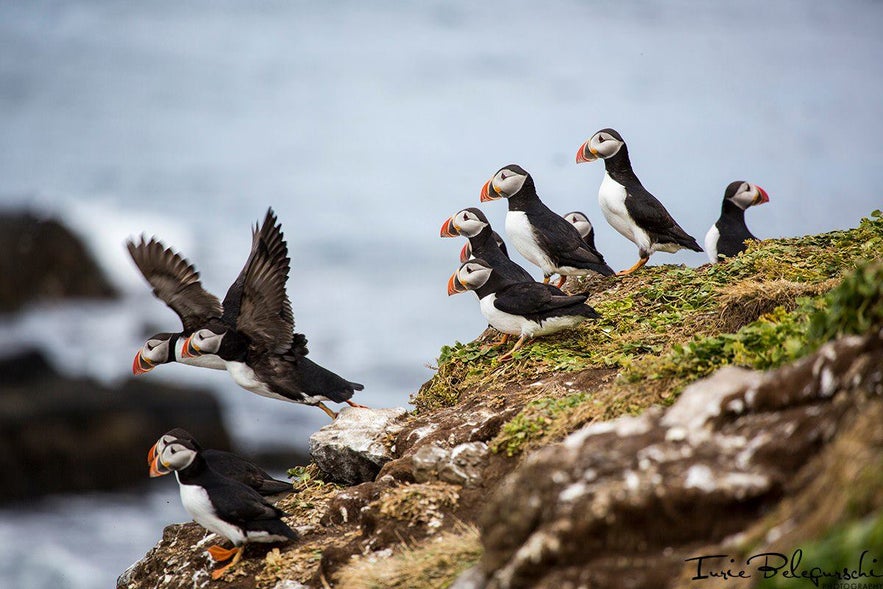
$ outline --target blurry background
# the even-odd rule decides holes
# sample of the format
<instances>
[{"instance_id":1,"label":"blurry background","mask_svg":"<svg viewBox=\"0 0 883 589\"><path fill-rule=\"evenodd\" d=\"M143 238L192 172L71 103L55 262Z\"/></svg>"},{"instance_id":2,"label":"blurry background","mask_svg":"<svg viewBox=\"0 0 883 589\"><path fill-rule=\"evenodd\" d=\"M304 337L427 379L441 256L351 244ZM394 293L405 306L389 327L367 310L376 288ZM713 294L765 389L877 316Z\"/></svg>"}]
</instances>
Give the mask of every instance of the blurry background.
<instances>
[{"instance_id":1,"label":"blurry background","mask_svg":"<svg viewBox=\"0 0 883 589\"><path fill-rule=\"evenodd\" d=\"M445 287L463 241L438 239L441 222L462 207L477 206L480 186L502 165L518 162L534 175L540 196L558 213L582 209L595 222L598 247L616 270L635 262L637 249L603 222L596 200L604 164L574 165L575 151L594 131L611 125L625 136L638 177L700 243L719 212L724 186L740 178L766 188L772 202L747 213L748 225L760 237L789 236L849 227L881 204L883 113L883 3L864 0L837 3L769 2L464 2L425 2L0 2L0 211L26 209L72 227L122 296L114 300L35 304L0 316L0 353L36 346L62 375L89 378L112 388L129 377L133 356L149 333L180 328L176 317L153 297L122 246L129 236L155 235L182 253L201 270L204 285L221 298L246 259L252 225L273 205L282 223L293 263L289 290L298 330L308 335L312 359L365 386L357 401L374 407L403 405L427 378L441 345L473 339L485 326L473 296L446 298ZM0 507L0 587L106 587L159 539L163 525L187 519L171 477L146 483L146 467L129 492L54 496ZM304 450L310 433L328 421L319 410L260 398L237 388L224 373L165 365L139 381L205 387L218 396L232 443L243 453ZM656 254L651 263L703 264L706 256ZM502 234L505 201L480 205ZM166 429L187 425L168 412ZM145 448L131 459L143 466Z\"/></svg>"}]
</instances>

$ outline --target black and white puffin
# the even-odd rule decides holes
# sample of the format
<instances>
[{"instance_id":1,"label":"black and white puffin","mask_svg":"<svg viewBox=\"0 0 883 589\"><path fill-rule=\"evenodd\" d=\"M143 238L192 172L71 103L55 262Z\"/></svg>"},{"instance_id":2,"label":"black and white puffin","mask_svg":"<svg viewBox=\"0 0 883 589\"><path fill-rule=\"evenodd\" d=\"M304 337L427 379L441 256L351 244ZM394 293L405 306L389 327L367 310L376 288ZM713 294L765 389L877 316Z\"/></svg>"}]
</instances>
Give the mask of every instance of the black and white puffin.
<instances>
[{"instance_id":1,"label":"black and white puffin","mask_svg":"<svg viewBox=\"0 0 883 589\"><path fill-rule=\"evenodd\" d=\"M202 449L202 455L209 467L217 473L242 483L255 490L262 495L269 496L292 491L292 483L275 479L257 465L233 453L214 449ZM175 428L165 433L150 449L147 457L148 465L153 465L156 457L162 453L167 445L176 441L186 441L195 442L195 438L187 431L181 428ZM167 474L171 471L161 469L161 463L156 463L157 475Z\"/></svg>"},{"instance_id":2,"label":"black and white puffin","mask_svg":"<svg viewBox=\"0 0 883 589\"><path fill-rule=\"evenodd\" d=\"M162 451L154 457L150 467L150 477L165 475L159 467L175 472L179 485L182 504L197 523L208 530L231 541L234 546L231 550L217 544L206 549L215 561L232 559L229 563L211 572L212 579L217 579L240 561L246 544L287 542L298 538L297 533L282 520L287 514L269 503L256 491L243 483L221 475L210 467L202 454L202 450L196 441L177 439L164 445Z\"/></svg>"},{"instance_id":3,"label":"black and white puffin","mask_svg":"<svg viewBox=\"0 0 883 589\"><path fill-rule=\"evenodd\" d=\"M547 207L538 197L532 177L520 166L511 164L500 169L482 188L480 198L482 202L504 198L508 198L508 210L505 223L507 235L514 246L524 257L543 271L545 284L552 274L561 274L557 287L562 286L567 276L584 275L592 271L608 276L615 274L597 250L588 247L572 225Z\"/></svg>"},{"instance_id":4,"label":"black and white puffin","mask_svg":"<svg viewBox=\"0 0 883 589\"><path fill-rule=\"evenodd\" d=\"M681 249L688 249L698 252L703 250L693 237L687 234L676 222L657 198L644 188L632 169L626 144L620 134L614 129L606 128L597 132L581 146L576 155L576 163L592 162L602 157L605 161L606 173L599 190L599 205L608 223L621 234L638 246L640 256L638 262L630 268L619 273L623 275L629 274L644 266L655 251L673 253Z\"/></svg>"},{"instance_id":5,"label":"black and white puffin","mask_svg":"<svg viewBox=\"0 0 883 589\"><path fill-rule=\"evenodd\" d=\"M573 211L562 216L575 227L586 244L592 248L595 249L594 229L592 223L584 213L577 211Z\"/></svg>"},{"instance_id":6,"label":"black and white puffin","mask_svg":"<svg viewBox=\"0 0 883 589\"><path fill-rule=\"evenodd\" d=\"M523 268L508 257L497 241L498 235L493 231L487 218L481 210L471 206L454 214L443 223L440 232L440 236L446 238L461 235L467 238L467 244L470 248L469 255L464 257L462 251L460 262L464 262L473 257L480 258L486 261L503 277L517 282L526 281L534 282L534 278Z\"/></svg>"},{"instance_id":7,"label":"black and white puffin","mask_svg":"<svg viewBox=\"0 0 883 589\"><path fill-rule=\"evenodd\" d=\"M286 289L290 263L280 225L274 223L270 231L256 233L252 253L242 273L242 285L235 302L235 312L228 316L225 304L225 321L210 323L197 330L185 340L181 353L184 358L194 358L207 354L215 354L223 360L227 371L239 386L259 395L295 403L318 406L333 419L337 414L325 405L322 401L345 402L354 407L365 407L350 400L355 391L364 389L363 385L346 380L307 358L306 337L294 332L294 319Z\"/></svg>"},{"instance_id":8,"label":"black and white puffin","mask_svg":"<svg viewBox=\"0 0 883 589\"><path fill-rule=\"evenodd\" d=\"M585 304L587 297L583 295L557 295L544 285L536 282L516 282L503 278L484 260L477 258L463 263L448 281L447 290L448 296L474 289L479 299L481 311L489 324L502 333L519 336L518 341L509 352L500 357L501 361L509 360L514 352L522 347L528 339L553 333L573 327L588 319L600 317L592 307Z\"/></svg>"},{"instance_id":9,"label":"black and white puffin","mask_svg":"<svg viewBox=\"0 0 883 589\"><path fill-rule=\"evenodd\" d=\"M155 334L149 338L135 356L132 368L134 375L144 374L158 365L170 362L176 362L203 367L224 370L225 366L222 360L214 354L198 358L184 358L181 354L184 339L200 327L213 320L220 320L224 309L218 298L204 289L201 284L198 271L183 257L154 238L146 239L143 235L138 243L130 239L126 244L131 257L139 270L152 287L154 295L161 300L179 316L183 330L175 333L167 332Z\"/></svg>"},{"instance_id":10,"label":"black and white puffin","mask_svg":"<svg viewBox=\"0 0 883 589\"><path fill-rule=\"evenodd\" d=\"M747 249L746 240L758 240L747 228L744 216L747 208L769 202L769 197L765 190L759 186L741 180L730 183L725 190L720 217L711 227L705 237L705 250L711 262L716 264L721 258L734 256Z\"/></svg>"}]
</instances>

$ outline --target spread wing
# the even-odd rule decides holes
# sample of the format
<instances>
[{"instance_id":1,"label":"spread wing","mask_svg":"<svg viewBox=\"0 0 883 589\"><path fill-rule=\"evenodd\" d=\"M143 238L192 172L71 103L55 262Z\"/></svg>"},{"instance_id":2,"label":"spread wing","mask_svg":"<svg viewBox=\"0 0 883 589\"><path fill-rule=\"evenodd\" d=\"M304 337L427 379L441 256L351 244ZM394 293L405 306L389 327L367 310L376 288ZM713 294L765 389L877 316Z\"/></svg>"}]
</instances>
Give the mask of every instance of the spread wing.
<instances>
[{"instance_id":1,"label":"spread wing","mask_svg":"<svg viewBox=\"0 0 883 589\"><path fill-rule=\"evenodd\" d=\"M584 303L587 298L583 295L573 295L557 294L546 285L534 282L530 283L525 282L510 285L498 291L494 301L494 306L501 311L508 313L526 316L544 313L565 307Z\"/></svg>"},{"instance_id":2,"label":"spread wing","mask_svg":"<svg viewBox=\"0 0 883 589\"><path fill-rule=\"evenodd\" d=\"M638 183L631 183L626 187L627 193L625 205L629 214L636 223L656 237L656 241L677 243L698 251L702 251L695 239L684 231L673 218L658 199Z\"/></svg>"},{"instance_id":3,"label":"spread wing","mask_svg":"<svg viewBox=\"0 0 883 589\"><path fill-rule=\"evenodd\" d=\"M290 302L286 292L286 285L290 268L290 262L282 232L274 214L269 210L261 228L254 236L252 250L245 267L238 315L236 319L236 329L250 338L254 346L277 353L284 353L291 347L293 340L294 320Z\"/></svg>"},{"instance_id":4,"label":"spread wing","mask_svg":"<svg viewBox=\"0 0 883 589\"><path fill-rule=\"evenodd\" d=\"M193 265L180 255L153 238L148 241L142 236L140 242L127 241L127 249L139 270L153 289L153 294L174 311L180 317L185 332L192 332L212 318L221 317L223 309L217 297L203 289L197 272Z\"/></svg>"}]
</instances>

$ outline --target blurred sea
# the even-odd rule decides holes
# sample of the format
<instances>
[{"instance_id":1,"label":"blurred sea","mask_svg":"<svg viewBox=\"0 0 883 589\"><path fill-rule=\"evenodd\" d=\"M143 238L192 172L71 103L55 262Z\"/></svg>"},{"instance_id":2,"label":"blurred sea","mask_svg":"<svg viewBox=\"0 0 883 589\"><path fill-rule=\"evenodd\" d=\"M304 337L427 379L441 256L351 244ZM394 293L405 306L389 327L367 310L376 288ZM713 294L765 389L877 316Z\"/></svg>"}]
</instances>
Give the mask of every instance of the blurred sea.
<instances>
[{"instance_id":1,"label":"blurred sea","mask_svg":"<svg viewBox=\"0 0 883 589\"><path fill-rule=\"evenodd\" d=\"M595 222L598 246L615 269L630 266L637 250L603 222L596 201L603 165L574 165L575 150L596 130L610 125L623 133L640 179L699 242L718 214L724 186L737 178L758 183L769 192L772 202L747 214L750 228L761 237L798 235L852 226L882 203L883 149L883 4L867 0L827 3L608 1L494 2L162 2L37 1L0 1L0 207L27 205L61 218L81 233L125 296L121 301L33 308L18 316L0 318L0 351L29 343L43 347L62 370L109 380L124 378L146 333L178 327L177 318L153 297L123 250L127 236L155 235L182 252L202 273L204 285L221 297L245 261L252 225L273 205L284 227L293 263L289 288L298 330L307 333L312 359L367 387L357 400L371 406L403 405L427 378L441 344L473 339L486 326L471 295L447 299L444 287L462 243L437 238L443 219L461 208L478 205L479 187L502 165L517 162L533 173L541 197L556 211L584 210ZM82 589L111 586L117 575L154 545L166 523L187 520L172 480L151 481L149 494L61 497L0 509L0 587ZM145 378L179 380L217 390L240 449L306 445L309 434L327 421L322 412L258 397L236 388L225 374L166 365ZM703 264L704 254L655 255L651 263ZM502 234L505 203L481 205Z\"/></svg>"}]
</instances>

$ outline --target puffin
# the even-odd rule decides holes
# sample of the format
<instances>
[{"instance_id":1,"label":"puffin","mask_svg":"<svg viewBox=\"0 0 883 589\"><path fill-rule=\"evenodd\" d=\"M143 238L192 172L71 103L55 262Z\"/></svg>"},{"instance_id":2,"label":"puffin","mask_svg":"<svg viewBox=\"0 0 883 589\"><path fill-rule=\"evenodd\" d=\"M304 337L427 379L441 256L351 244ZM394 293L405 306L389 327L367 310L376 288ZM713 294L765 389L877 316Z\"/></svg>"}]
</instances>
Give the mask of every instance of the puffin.
<instances>
[{"instance_id":1,"label":"puffin","mask_svg":"<svg viewBox=\"0 0 883 589\"><path fill-rule=\"evenodd\" d=\"M184 358L197 358L204 355L216 355L222 359L227 371L239 386L258 395L290 402L317 406L333 419L338 415L322 401L345 402L354 407L365 408L350 400L355 391L364 390L362 384L347 380L307 358L306 336L294 332L294 319L286 287L290 265L287 248L281 229L274 216L272 230L256 232L252 252L242 272L242 280L229 314L226 304L223 322L211 322L194 331L183 343L181 354Z\"/></svg>"},{"instance_id":2,"label":"puffin","mask_svg":"<svg viewBox=\"0 0 883 589\"><path fill-rule=\"evenodd\" d=\"M475 291L479 299L481 312L492 327L503 333L520 336L518 340L509 352L500 357L500 361L506 361L512 358L513 353L522 347L527 340L577 326L585 320L601 317L594 309L586 304L586 295L553 294L545 285L535 282L515 282L500 275L487 261L477 258L463 263L448 280L447 291L449 296L471 290Z\"/></svg>"},{"instance_id":3,"label":"puffin","mask_svg":"<svg viewBox=\"0 0 883 589\"><path fill-rule=\"evenodd\" d=\"M507 235L519 253L542 270L544 275L543 283L548 283L551 275L556 273L561 276L557 286L561 287L568 276L585 275L593 271L608 277L615 272L606 264L602 255L583 241L575 227L551 210L542 202L537 194L533 178L520 165L510 164L498 170L494 176L483 185L480 196L482 202L505 198L509 199L505 225Z\"/></svg>"},{"instance_id":4,"label":"puffin","mask_svg":"<svg viewBox=\"0 0 883 589\"><path fill-rule=\"evenodd\" d=\"M576 228L583 240L588 246L595 249L594 230L592 223L584 213L577 211L566 213L563 217Z\"/></svg>"},{"instance_id":5,"label":"puffin","mask_svg":"<svg viewBox=\"0 0 883 589\"><path fill-rule=\"evenodd\" d=\"M471 241L467 240L466 244L462 247L460 255L460 263L464 262L469 259L475 257L472 247ZM509 257L506 245L503 239L497 232L492 230L491 235L494 241L502 252L507 258ZM449 236L442 235L442 237L447 237Z\"/></svg>"},{"instance_id":6,"label":"puffin","mask_svg":"<svg viewBox=\"0 0 883 589\"><path fill-rule=\"evenodd\" d=\"M645 265L655 251L671 253L684 249L702 252L701 248L694 238L685 232L672 217L658 199L645 189L633 171L626 144L621 135L614 129L606 128L597 132L580 147L576 155L576 164L594 161L601 157L605 160L606 173L599 190L599 204L606 221L622 235L637 245L640 259L631 267L618 275L628 275Z\"/></svg>"},{"instance_id":7,"label":"puffin","mask_svg":"<svg viewBox=\"0 0 883 589\"><path fill-rule=\"evenodd\" d=\"M214 449L202 449L202 455L209 467L219 474L242 483L248 486L264 496L270 496L292 491L292 483L275 479L257 465L233 453ZM147 456L148 465L152 465L156 457L160 455L168 444L180 440L195 442L195 438L187 431L181 428L175 428L162 435L159 439L150 449ZM158 475L167 475L170 471L161 468L161 464L157 464Z\"/></svg>"},{"instance_id":8,"label":"puffin","mask_svg":"<svg viewBox=\"0 0 883 589\"><path fill-rule=\"evenodd\" d=\"M705 237L704 243L706 252L711 263L717 263L722 258L734 256L747 249L746 240L758 240L750 231L745 222L745 210L749 207L769 202L769 197L766 191L759 186L742 180L738 180L730 183L725 189L720 217L710 228Z\"/></svg>"},{"instance_id":9,"label":"puffin","mask_svg":"<svg viewBox=\"0 0 883 589\"><path fill-rule=\"evenodd\" d=\"M464 255L466 248L461 253L461 263L473 257L484 259L501 275L508 279L518 282L528 281L533 282L534 278L522 267L510 259L504 250L497 241L499 235L491 229L490 223L484 213L479 208L472 207L461 210L443 222L439 235L444 238L449 238L461 235L467 238L468 255Z\"/></svg>"},{"instance_id":10,"label":"puffin","mask_svg":"<svg viewBox=\"0 0 883 589\"><path fill-rule=\"evenodd\" d=\"M178 253L166 247L154 237L147 239L142 235L139 242L129 239L125 244L136 266L153 289L153 293L178 315L182 324L182 331L174 333L168 332L157 333L149 338L135 356L132 368L133 374L141 375L164 363L176 362L214 369L226 369L223 361L213 354L198 358L183 358L181 352L184 339L201 326L212 320L219 320L223 313L222 304L216 296L208 292L202 287L199 273L190 262Z\"/></svg>"},{"instance_id":11,"label":"puffin","mask_svg":"<svg viewBox=\"0 0 883 589\"><path fill-rule=\"evenodd\" d=\"M219 474L206 461L202 449L196 441L177 438L164 445L161 451L152 459L149 472L151 477L161 476L166 473L159 468L174 471L179 485L182 504L197 523L208 530L233 542L233 548L227 550L220 545L209 546L207 550L214 561L221 561L232 559L229 563L213 571L211 576L215 581L240 561L246 544L251 543L271 543L286 542L298 539L298 534L280 518L289 515L272 505L254 489L240 482Z\"/></svg>"}]
</instances>

